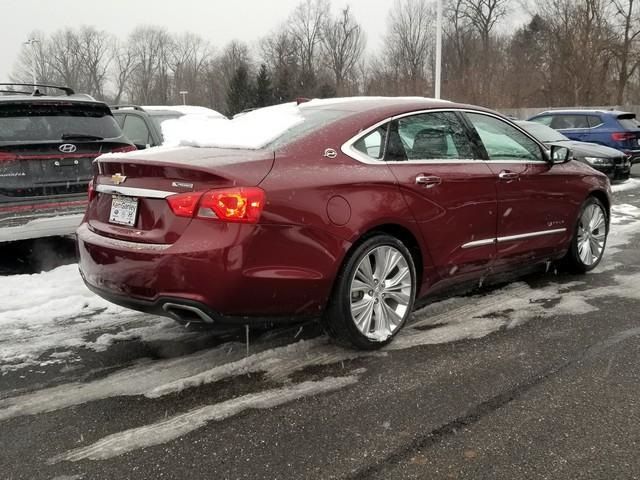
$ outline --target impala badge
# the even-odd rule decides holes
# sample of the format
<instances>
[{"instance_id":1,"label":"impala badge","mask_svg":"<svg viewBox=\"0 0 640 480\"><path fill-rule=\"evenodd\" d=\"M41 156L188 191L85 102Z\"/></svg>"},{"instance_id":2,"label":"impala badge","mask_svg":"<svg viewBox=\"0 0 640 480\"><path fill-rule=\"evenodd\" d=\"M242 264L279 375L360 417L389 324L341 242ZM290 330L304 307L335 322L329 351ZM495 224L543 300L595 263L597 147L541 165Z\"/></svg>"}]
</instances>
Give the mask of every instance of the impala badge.
<instances>
[{"instance_id":1,"label":"impala badge","mask_svg":"<svg viewBox=\"0 0 640 480\"><path fill-rule=\"evenodd\" d=\"M127 177L120 174L121 173L117 173L111 176L112 182L116 185L118 185L125 182Z\"/></svg>"}]
</instances>

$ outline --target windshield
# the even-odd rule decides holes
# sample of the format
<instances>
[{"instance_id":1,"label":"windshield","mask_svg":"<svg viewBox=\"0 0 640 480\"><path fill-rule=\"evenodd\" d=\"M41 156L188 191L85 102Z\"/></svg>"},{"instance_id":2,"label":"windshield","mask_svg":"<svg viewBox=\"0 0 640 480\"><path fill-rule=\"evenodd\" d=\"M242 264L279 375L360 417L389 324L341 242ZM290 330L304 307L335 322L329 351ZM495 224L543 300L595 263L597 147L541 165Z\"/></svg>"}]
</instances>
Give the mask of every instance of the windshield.
<instances>
[{"instance_id":1,"label":"windshield","mask_svg":"<svg viewBox=\"0 0 640 480\"><path fill-rule=\"evenodd\" d=\"M61 141L66 139L84 137L88 139L117 138L122 135L121 131L115 120L106 109L83 105L61 105L57 104L41 105L27 103L23 104L1 105L0 110L0 142L26 142L49 141Z\"/></svg>"},{"instance_id":2,"label":"windshield","mask_svg":"<svg viewBox=\"0 0 640 480\"><path fill-rule=\"evenodd\" d=\"M561 141L566 141L570 139L559 132L547 126L538 123L532 122L517 122L518 125L526 131L544 143L556 142Z\"/></svg>"}]
</instances>

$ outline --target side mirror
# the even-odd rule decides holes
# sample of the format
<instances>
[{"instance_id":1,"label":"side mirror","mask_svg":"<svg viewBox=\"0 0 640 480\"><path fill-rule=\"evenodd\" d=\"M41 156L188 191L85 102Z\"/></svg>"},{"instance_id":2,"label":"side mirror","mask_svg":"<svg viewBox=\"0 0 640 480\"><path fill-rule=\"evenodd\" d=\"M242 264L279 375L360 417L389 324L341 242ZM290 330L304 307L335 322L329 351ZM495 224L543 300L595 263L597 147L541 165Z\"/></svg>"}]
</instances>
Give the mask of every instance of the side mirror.
<instances>
[{"instance_id":1,"label":"side mirror","mask_svg":"<svg viewBox=\"0 0 640 480\"><path fill-rule=\"evenodd\" d=\"M557 145L551 145L550 158L551 163L556 164L560 164L567 163L571 158L571 150L565 147Z\"/></svg>"}]
</instances>

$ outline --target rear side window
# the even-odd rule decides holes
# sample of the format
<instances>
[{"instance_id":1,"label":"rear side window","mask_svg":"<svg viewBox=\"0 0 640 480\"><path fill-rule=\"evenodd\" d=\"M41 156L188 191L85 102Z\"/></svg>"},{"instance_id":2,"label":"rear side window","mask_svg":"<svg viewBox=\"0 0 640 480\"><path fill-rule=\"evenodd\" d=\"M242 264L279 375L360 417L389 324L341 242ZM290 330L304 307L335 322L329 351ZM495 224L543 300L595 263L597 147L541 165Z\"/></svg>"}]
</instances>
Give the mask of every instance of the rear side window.
<instances>
[{"instance_id":1,"label":"rear side window","mask_svg":"<svg viewBox=\"0 0 640 480\"><path fill-rule=\"evenodd\" d=\"M354 143L352 147L373 159L379 160L382 159L384 151L384 144L386 137L386 132L387 124L376 129Z\"/></svg>"},{"instance_id":2,"label":"rear side window","mask_svg":"<svg viewBox=\"0 0 640 480\"><path fill-rule=\"evenodd\" d=\"M149 129L143 119L134 115L127 115L124 124L123 131L125 136L136 145L145 146L150 145L151 141Z\"/></svg>"},{"instance_id":3,"label":"rear side window","mask_svg":"<svg viewBox=\"0 0 640 480\"><path fill-rule=\"evenodd\" d=\"M571 114L569 115L562 114L558 115L554 115L550 126L555 129L570 129L585 128L589 128L589 124L587 115L581 115Z\"/></svg>"},{"instance_id":4,"label":"rear side window","mask_svg":"<svg viewBox=\"0 0 640 480\"><path fill-rule=\"evenodd\" d=\"M640 128L640 125L636 118L634 114L627 114L618 116L617 120L620 125L625 129L632 130L636 130Z\"/></svg>"},{"instance_id":5,"label":"rear side window","mask_svg":"<svg viewBox=\"0 0 640 480\"><path fill-rule=\"evenodd\" d=\"M121 131L116 121L106 107L74 104L26 104L0 105L0 142L26 142L49 141L61 141L63 136L80 136L84 135L103 138L116 138L122 135Z\"/></svg>"},{"instance_id":6,"label":"rear side window","mask_svg":"<svg viewBox=\"0 0 640 480\"><path fill-rule=\"evenodd\" d=\"M600 126L604 123L599 115L590 115L587 117L590 128L595 128Z\"/></svg>"},{"instance_id":7,"label":"rear side window","mask_svg":"<svg viewBox=\"0 0 640 480\"><path fill-rule=\"evenodd\" d=\"M543 160L541 149L537 143L519 130L505 122L494 117L486 115L471 113L466 113L467 116L475 128L486 150L490 160Z\"/></svg>"}]
</instances>

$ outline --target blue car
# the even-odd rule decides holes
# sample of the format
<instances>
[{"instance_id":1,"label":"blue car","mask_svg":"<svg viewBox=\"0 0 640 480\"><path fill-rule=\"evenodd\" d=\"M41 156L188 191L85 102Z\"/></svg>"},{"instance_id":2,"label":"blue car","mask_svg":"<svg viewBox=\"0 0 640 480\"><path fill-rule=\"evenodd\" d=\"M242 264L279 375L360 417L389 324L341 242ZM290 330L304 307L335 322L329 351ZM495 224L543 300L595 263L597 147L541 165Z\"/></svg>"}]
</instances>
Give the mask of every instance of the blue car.
<instances>
[{"instance_id":1,"label":"blue car","mask_svg":"<svg viewBox=\"0 0 640 480\"><path fill-rule=\"evenodd\" d=\"M580 110L557 110L545 111L530 118L529 120L548 126L560 132L572 140L594 143L614 148L623 152L629 156L632 163L640 163L640 124L636 119L636 115L630 112L578 109Z\"/></svg>"}]
</instances>

